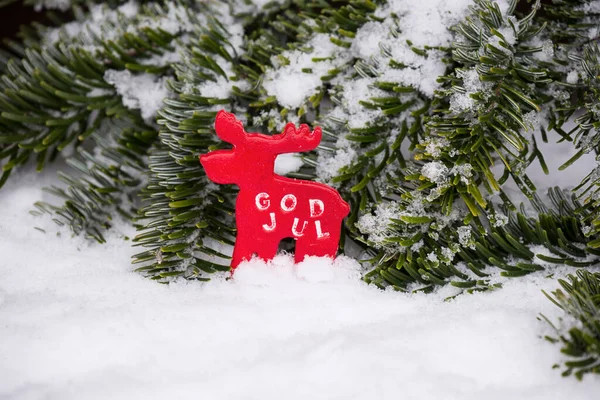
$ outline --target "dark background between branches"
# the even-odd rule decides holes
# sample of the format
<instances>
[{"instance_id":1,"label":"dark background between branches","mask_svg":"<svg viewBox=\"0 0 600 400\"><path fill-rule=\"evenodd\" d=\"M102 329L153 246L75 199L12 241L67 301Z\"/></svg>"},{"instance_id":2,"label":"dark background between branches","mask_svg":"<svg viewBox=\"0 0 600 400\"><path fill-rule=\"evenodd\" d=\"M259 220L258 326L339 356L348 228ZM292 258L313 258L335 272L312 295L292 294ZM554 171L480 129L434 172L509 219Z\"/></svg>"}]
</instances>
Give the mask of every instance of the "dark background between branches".
<instances>
[{"instance_id":1,"label":"dark background between branches","mask_svg":"<svg viewBox=\"0 0 600 400\"><path fill-rule=\"evenodd\" d=\"M44 12L36 12L33 7L24 4L20 1L18 1L1 8L0 9L0 39L16 39L19 28L22 25L27 25L33 22L38 22L46 25L51 24L51 22ZM526 12L530 6L529 2L521 0L518 7L521 11ZM66 21L70 20L68 19L69 13L58 13ZM542 0L542 4L550 3L552 0ZM3 43L0 43L0 47L5 47Z\"/></svg>"}]
</instances>

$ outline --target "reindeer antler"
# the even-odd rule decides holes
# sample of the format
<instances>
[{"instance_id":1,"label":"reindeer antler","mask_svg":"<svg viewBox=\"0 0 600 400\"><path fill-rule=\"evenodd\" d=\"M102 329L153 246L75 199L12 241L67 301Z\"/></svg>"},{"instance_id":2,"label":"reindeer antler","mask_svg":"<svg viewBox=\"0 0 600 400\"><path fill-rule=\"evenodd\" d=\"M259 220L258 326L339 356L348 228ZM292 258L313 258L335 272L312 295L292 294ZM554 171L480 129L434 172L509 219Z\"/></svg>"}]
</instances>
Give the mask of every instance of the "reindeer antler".
<instances>
[{"instance_id":1,"label":"reindeer antler","mask_svg":"<svg viewBox=\"0 0 600 400\"><path fill-rule=\"evenodd\" d=\"M222 140L235 145L246 138L246 133L242 122L237 119L234 114L226 112L225 110L220 110L217 114L215 121L215 129L217 134Z\"/></svg>"},{"instance_id":2,"label":"reindeer antler","mask_svg":"<svg viewBox=\"0 0 600 400\"><path fill-rule=\"evenodd\" d=\"M285 127L283 133L273 136L272 147L278 154L296 152L304 152L312 150L316 148L322 139L322 132L320 127L317 127L311 132L309 128L306 124L303 124L297 129L293 123L288 123Z\"/></svg>"},{"instance_id":3,"label":"reindeer antler","mask_svg":"<svg viewBox=\"0 0 600 400\"><path fill-rule=\"evenodd\" d=\"M217 134L222 140L235 145L249 140L254 141L261 136L268 139L268 146L271 151L276 154L311 151L316 148L322 139L322 132L320 127L316 127L312 132L307 125L303 124L297 129L293 123L288 123L285 127L283 133L271 136L266 136L252 133L248 134L245 130L242 122L237 119L234 114L222 110L217 113L215 121L215 129Z\"/></svg>"}]
</instances>

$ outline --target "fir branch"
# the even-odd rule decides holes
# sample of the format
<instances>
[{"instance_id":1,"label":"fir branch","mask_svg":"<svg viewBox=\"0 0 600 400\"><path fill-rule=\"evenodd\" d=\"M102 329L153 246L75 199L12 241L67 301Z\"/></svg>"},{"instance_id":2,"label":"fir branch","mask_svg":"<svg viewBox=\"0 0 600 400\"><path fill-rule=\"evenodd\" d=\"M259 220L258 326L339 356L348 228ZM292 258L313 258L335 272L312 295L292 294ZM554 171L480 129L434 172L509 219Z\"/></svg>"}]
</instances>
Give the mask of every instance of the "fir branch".
<instances>
[{"instance_id":1,"label":"fir branch","mask_svg":"<svg viewBox=\"0 0 600 400\"><path fill-rule=\"evenodd\" d=\"M585 257L594 254L594 239L588 234L586 239L581 221L594 215L591 209L566 200L560 191L551 191L554 207L561 212L552 212L535 196L535 186L523 171L536 158L546 165L531 133L534 128L526 115L552 102L546 92L553 79L561 75L547 63L541 63L530 55L542 51L542 47L532 48L529 44L531 38L542 33L541 26L533 21L540 2L535 4L531 13L519 19L510 15L503 15L495 2L480 0L472 9L473 15L455 28L461 40L454 44L453 58L458 64L457 73L444 78L451 89L440 93L440 103L447 106L428 123L423 141L415 145L415 162L408 163L403 175L397 178L391 194L374 210L374 215L365 214L358 222L359 230L369 235L363 240L373 257L370 261L376 268L366 276L367 281L383 286L390 284L402 291L415 281L425 285L420 290L429 290L434 286L448 283L470 290L485 290L493 287L484 279L486 267L493 266L503 269L502 277L521 276L542 268L533 262L536 258L569 265L588 265ZM511 176L524 193L531 198L539 214L533 217L518 213L501 186ZM536 256L527 248L528 244L544 245L558 256L552 257ZM507 217L494 211L496 206L487 199L498 191ZM491 167L499 161L505 165L505 173L499 180L492 174ZM373 230L374 222L389 219L387 228ZM496 221L498 215L510 222L504 227ZM457 262L464 262L462 271L453 266ZM508 13L515 9L516 1L509 5Z\"/></svg>"},{"instance_id":2,"label":"fir branch","mask_svg":"<svg viewBox=\"0 0 600 400\"><path fill-rule=\"evenodd\" d=\"M536 215L530 215L522 205L520 211L491 209L489 221L465 225L454 229L452 234L449 230L435 232L440 219L431 217L428 221L404 219L394 220L389 230L400 230L409 222L428 225L427 229L405 240L400 236L391 236L384 240L390 243L399 243L406 250L393 252L390 246L383 247L370 261L377 267L364 277L367 281L382 287L389 284L399 290L407 290L410 286L414 290L430 290L437 285L451 284L468 292L492 289L499 286L488 279L492 267L501 269L500 276L508 278L523 276L533 272L543 270L546 263L561 264L577 267L583 267L597 264L600 253L588 246L593 239L583 235L581 219L581 206L575 197L568 199L558 187L548 192L553 207L548 207L535 195L531 201ZM531 246L544 246L553 256L532 252ZM422 284L415 289L414 283Z\"/></svg>"},{"instance_id":3,"label":"fir branch","mask_svg":"<svg viewBox=\"0 0 600 400\"><path fill-rule=\"evenodd\" d=\"M561 324L568 324L572 327L565 333L549 321L546 317L542 316L556 331L558 338L546 336L547 340L553 343L560 342L563 346L560 351L570 359L564 363L565 368L563 376L575 375L580 381L585 374L591 373L600 374L600 274L584 270L578 270L575 275L569 275L567 280L559 279L559 283L563 290L558 289L550 294L544 292L548 298L568 315L568 320L560 319Z\"/></svg>"},{"instance_id":4,"label":"fir branch","mask_svg":"<svg viewBox=\"0 0 600 400\"><path fill-rule=\"evenodd\" d=\"M172 34L160 28L161 19L166 19L168 11L159 7L148 7L136 15L129 15L95 6L94 13L102 13L106 19L103 26L89 26L85 18L79 23L84 30L76 37L62 37L61 44L45 44L38 50L30 49L23 60L13 59L8 63L0 101L0 127L11 134L3 134L0 159L5 159L1 184L7 179L13 168L26 162L32 156L37 155L38 171L65 149L75 147L78 153L67 161L80 175L61 174L61 179L68 185L67 189L53 187L48 190L65 201L62 207L44 203L35 204L40 211L55 213L57 222L69 225L76 234L83 232L101 242L104 240L101 231L109 227L115 212L125 216L131 215L134 195L139 189L141 173L147 166L147 152L157 136L150 125L142 120L138 111L127 108L107 77L108 70L127 70L164 76L172 71L168 65L157 65L155 61L175 50L175 41L180 34ZM91 152L83 146L88 141L97 149ZM97 32L111 32L105 35Z\"/></svg>"}]
</instances>

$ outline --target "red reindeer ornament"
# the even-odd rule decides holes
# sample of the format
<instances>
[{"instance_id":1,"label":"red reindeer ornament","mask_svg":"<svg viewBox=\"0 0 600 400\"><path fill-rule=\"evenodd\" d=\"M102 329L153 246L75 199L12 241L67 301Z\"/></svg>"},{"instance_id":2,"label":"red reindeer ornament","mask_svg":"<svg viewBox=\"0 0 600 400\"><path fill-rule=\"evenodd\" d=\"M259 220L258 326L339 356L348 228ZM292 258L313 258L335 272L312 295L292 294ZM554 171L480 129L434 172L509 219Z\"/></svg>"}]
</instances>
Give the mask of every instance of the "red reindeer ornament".
<instances>
[{"instance_id":1,"label":"red reindeer ornament","mask_svg":"<svg viewBox=\"0 0 600 400\"><path fill-rule=\"evenodd\" d=\"M257 133L246 133L242 123L232 114L222 110L216 115L215 127L217 135L223 140L233 145L232 150L217 150L199 157L209 179L220 184L237 184L240 189L236 204L237 236L231 266L233 270L244 260L249 260L254 254L265 260L271 260L276 254L280 240L287 238L296 239L295 262L300 262L307 255L335 257L338 249L342 219L349 214L349 207L336 190L326 185L309 181L286 178L274 173L275 160L278 154L310 151L317 147L322 137L321 129L317 127L311 132L305 123L297 129L294 124L288 122L282 134L270 136Z\"/></svg>"}]
</instances>

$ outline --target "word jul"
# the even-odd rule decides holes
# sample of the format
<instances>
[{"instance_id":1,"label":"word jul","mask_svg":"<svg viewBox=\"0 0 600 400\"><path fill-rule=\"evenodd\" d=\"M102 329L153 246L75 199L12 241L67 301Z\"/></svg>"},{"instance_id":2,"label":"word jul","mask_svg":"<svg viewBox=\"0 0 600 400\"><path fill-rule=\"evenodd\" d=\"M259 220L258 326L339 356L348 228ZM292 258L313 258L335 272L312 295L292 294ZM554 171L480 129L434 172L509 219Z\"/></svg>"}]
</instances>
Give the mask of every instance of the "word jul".
<instances>
[{"instance_id":1,"label":"word jul","mask_svg":"<svg viewBox=\"0 0 600 400\"><path fill-rule=\"evenodd\" d=\"M310 151L317 147L322 137L321 129L317 126L312 133L304 123L297 129L293 123L287 124L282 133L271 136L255 133L246 133L242 123L231 113L221 111L216 115L215 130L221 139L233 145L232 150L216 150L200 156L200 161L209 179L219 184L237 184L240 189L235 208L237 235L231 265L233 271L243 260L249 260L255 255L266 260L272 259L276 254L280 241L286 238L296 239L295 262L301 262L306 255L335 257L338 250L342 219L349 214L349 207L336 190L326 185L314 182L283 177L274 173L275 160L278 154Z\"/></svg>"},{"instance_id":2,"label":"word jul","mask_svg":"<svg viewBox=\"0 0 600 400\"><path fill-rule=\"evenodd\" d=\"M281 211L286 212L290 212L295 210L297 205L297 198L292 194L287 194L281 199L280 206ZM316 199L309 199L310 218L314 218L323 215L325 209L323 201ZM255 203L258 210L263 211L268 210L270 206L269 193L261 192L255 197ZM303 221L302 229L298 232L299 218L295 216L293 222L291 229L293 237L300 237L304 235L304 231L309 221ZM270 224L263 224L262 227L267 232L273 231L277 226L276 216L275 212L269 212ZM315 220L314 223L316 231L316 235L319 240L330 236L329 232L323 233L320 220Z\"/></svg>"}]
</instances>

